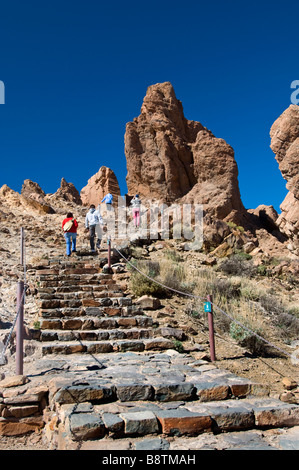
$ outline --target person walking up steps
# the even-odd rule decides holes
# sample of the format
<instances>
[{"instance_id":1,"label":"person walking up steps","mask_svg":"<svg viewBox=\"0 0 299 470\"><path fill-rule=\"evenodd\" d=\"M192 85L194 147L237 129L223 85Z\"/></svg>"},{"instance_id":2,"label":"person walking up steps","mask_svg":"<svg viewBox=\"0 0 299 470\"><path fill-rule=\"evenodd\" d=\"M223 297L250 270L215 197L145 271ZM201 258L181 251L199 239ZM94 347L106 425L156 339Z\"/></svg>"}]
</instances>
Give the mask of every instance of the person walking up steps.
<instances>
[{"instance_id":1,"label":"person walking up steps","mask_svg":"<svg viewBox=\"0 0 299 470\"><path fill-rule=\"evenodd\" d=\"M132 206L132 211L134 224L135 228L138 228L140 225L140 209L141 201L138 194L137 193L133 199L132 199L130 203Z\"/></svg>"},{"instance_id":2,"label":"person walking up steps","mask_svg":"<svg viewBox=\"0 0 299 470\"><path fill-rule=\"evenodd\" d=\"M95 206L92 204L87 214L86 215L85 222L85 226L88 231L89 229L90 241L90 247L92 252L95 252L95 245L96 229L97 225L102 224L103 224L103 221L101 216L97 210L96 212ZM97 241L97 247L99 248L101 241L99 238Z\"/></svg>"},{"instance_id":3,"label":"person walking up steps","mask_svg":"<svg viewBox=\"0 0 299 470\"><path fill-rule=\"evenodd\" d=\"M112 209L113 197L111 193L109 193L102 199L101 203L105 202L106 206L107 213L108 212L112 211Z\"/></svg>"},{"instance_id":4,"label":"person walking up steps","mask_svg":"<svg viewBox=\"0 0 299 470\"><path fill-rule=\"evenodd\" d=\"M66 254L67 256L71 256L71 252L76 252L76 243L77 233L78 223L71 212L69 212L66 217L63 221L62 224L62 228L64 232L64 236L66 241Z\"/></svg>"}]
</instances>

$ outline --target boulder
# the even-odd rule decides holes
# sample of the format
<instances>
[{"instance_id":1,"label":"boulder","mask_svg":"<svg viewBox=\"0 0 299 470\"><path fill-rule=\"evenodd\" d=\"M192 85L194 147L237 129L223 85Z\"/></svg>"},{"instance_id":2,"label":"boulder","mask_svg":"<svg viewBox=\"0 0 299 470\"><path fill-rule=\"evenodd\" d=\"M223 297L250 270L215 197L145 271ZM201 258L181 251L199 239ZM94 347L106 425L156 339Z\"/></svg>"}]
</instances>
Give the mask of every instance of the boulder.
<instances>
[{"instance_id":1,"label":"boulder","mask_svg":"<svg viewBox=\"0 0 299 470\"><path fill-rule=\"evenodd\" d=\"M158 309L161 305L160 300L147 295L143 295L143 296L137 299L136 302L142 309L147 310L153 310Z\"/></svg>"}]
</instances>

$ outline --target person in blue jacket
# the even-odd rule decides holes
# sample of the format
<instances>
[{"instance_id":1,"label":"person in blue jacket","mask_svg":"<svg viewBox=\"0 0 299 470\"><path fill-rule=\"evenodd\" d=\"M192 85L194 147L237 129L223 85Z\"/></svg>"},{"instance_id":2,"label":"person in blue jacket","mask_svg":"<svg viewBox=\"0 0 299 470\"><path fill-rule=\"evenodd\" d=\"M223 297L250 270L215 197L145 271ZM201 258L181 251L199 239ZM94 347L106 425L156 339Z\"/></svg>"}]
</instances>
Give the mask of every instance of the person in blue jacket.
<instances>
[{"instance_id":1,"label":"person in blue jacket","mask_svg":"<svg viewBox=\"0 0 299 470\"><path fill-rule=\"evenodd\" d=\"M106 206L106 210L109 211L113 210L112 209L113 197L111 193L109 193L102 199L101 203L105 202Z\"/></svg>"}]
</instances>

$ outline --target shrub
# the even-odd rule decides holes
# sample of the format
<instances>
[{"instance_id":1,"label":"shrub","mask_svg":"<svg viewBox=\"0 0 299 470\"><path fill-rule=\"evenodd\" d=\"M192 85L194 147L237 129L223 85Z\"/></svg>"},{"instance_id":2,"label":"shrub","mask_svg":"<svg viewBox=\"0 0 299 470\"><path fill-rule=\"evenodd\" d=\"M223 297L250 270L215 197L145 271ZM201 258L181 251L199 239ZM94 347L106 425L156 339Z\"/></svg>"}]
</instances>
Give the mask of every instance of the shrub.
<instances>
[{"instance_id":1,"label":"shrub","mask_svg":"<svg viewBox=\"0 0 299 470\"><path fill-rule=\"evenodd\" d=\"M250 352L255 355L263 355L266 350L266 343L256 336L254 331L252 332L243 327L237 323L233 321L230 326L230 334L232 338L236 340L239 344Z\"/></svg>"},{"instance_id":2,"label":"shrub","mask_svg":"<svg viewBox=\"0 0 299 470\"><path fill-rule=\"evenodd\" d=\"M131 272L130 283L130 287L134 295L138 296L147 295L151 295L155 297L164 297L167 293L166 289L150 279L148 277L156 279L160 271L159 263L155 262L131 260L131 263L138 268L140 272L137 271L132 267L129 268ZM145 276L142 274L139 272L145 273Z\"/></svg>"},{"instance_id":3,"label":"shrub","mask_svg":"<svg viewBox=\"0 0 299 470\"><path fill-rule=\"evenodd\" d=\"M239 255L233 255L232 257L227 259L221 263L218 269L228 275L248 277L248 278L253 277L256 272L256 268L250 260L246 260L242 259Z\"/></svg>"}]
</instances>

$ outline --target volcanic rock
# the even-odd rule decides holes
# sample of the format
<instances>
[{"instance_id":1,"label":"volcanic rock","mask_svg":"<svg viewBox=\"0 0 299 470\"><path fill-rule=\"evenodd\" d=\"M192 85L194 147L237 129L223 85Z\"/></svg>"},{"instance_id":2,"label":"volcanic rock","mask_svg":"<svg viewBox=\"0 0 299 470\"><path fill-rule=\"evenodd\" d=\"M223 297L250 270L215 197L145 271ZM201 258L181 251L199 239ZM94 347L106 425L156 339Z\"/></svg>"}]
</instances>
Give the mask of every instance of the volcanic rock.
<instances>
[{"instance_id":1,"label":"volcanic rock","mask_svg":"<svg viewBox=\"0 0 299 470\"><path fill-rule=\"evenodd\" d=\"M240 196L238 181L238 171L233 149L222 139L217 138L199 122L187 120L184 115L182 103L177 99L171 83L167 82L149 86L141 108L141 114L126 126L125 143L125 151L127 162L127 178L128 194L138 193L143 199L154 199L168 203L176 201L191 203L199 203L204 205L204 211L221 219L225 218L233 211L244 211Z\"/></svg>"},{"instance_id":2,"label":"volcanic rock","mask_svg":"<svg viewBox=\"0 0 299 470\"><path fill-rule=\"evenodd\" d=\"M26 179L23 184L21 192L21 201L22 205L26 207L30 210L35 210L41 213L52 214L56 212L48 203L45 198L46 194L40 187L38 184L28 179Z\"/></svg>"},{"instance_id":3,"label":"volcanic rock","mask_svg":"<svg viewBox=\"0 0 299 470\"><path fill-rule=\"evenodd\" d=\"M78 191L73 184L74 183L69 183L63 178L62 177L60 188L52 195L48 196L49 199L54 202L60 202L64 201L69 202L73 204L81 205L82 203L80 195Z\"/></svg>"},{"instance_id":4,"label":"volcanic rock","mask_svg":"<svg viewBox=\"0 0 299 470\"><path fill-rule=\"evenodd\" d=\"M294 254L299 255L299 106L295 105L290 105L274 123L270 131L271 143L271 148L275 154L281 172L283 177L287 182L286 186L289 192L280 207L282 212L279 216L276 223L281 231L290 238L291 242L289 248Z\"/></svg>"},{"instance_id":5,"label":"volcanic rock","mask_svg":"<svg viewBox=\"0 0 299 470\"><path fill-rule=\"evenodd\" d=\"M87 206L93 203L96 207L100 203L104 196L109 192L113 195L113 199L117 201L118 196L120 196L120 190L118 182L113 170L104 166L102 166L96 174L91 177L88 181L87 185L81 190L80 194L83 206Z\"/></svg>"}]
</instances>

